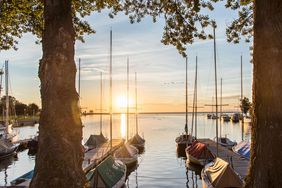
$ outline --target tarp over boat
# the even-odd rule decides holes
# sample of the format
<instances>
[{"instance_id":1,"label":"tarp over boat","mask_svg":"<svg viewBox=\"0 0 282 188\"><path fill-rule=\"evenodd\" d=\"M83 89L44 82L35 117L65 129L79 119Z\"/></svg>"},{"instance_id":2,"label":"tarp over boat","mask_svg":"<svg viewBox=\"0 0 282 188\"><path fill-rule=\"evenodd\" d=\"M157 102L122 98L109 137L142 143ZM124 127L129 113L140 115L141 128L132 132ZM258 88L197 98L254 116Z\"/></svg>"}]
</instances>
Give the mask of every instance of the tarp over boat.
<instances>
[{"instance_id":1,"label":"tarp over boat","mask_svg":"<svg viewBox=\"0 0 282 188\"><path fill-rule=\"evenodd\" d=\"M136 156L138 154L138 150L133 146L132 146L127 143L126 143L117 150L116 149L115 156L117 158L130 158Z\"/></svg>"},{"instance_id":2,"label":"tarp over boat","mask_svg":"<svg viewBox=\"0 0 282 188\"><path fill-rule=\"evenodd\" d=\"M89 147L97 147L97 146L102 144L106 142L108 140L103 136L105 135L101 134L99 135L90 135L90 136L86 142L85 145Z\"/></svg>"},{"instance_id":3,"label":"tarp over boat","mask_svg":"<svg viewBox=\"0 0 282 188\"><path fill-rule=\"evenodd\" d=\"M213 159L214 157L210 150L206 147L206 145L197 141L194 141L191 146L188 147L187 150L188 153L195 158L200 159Z\"/></svg>"},{"instance_id":4,"label":"tarp over boat","mask_svg":"<svg viewBox=\"0 0 282 188\"><path fill-rule=\"evenodd\" d=\"M191 144L193 139L194 139L191 135L187 134L189 135L183 134L179 136L175 139L175 142L178 144L185 144L186 145L187 141L190 145Z\"/></svg>"},{"instance_id":5,"label":"tarp over boat","mask_svg":"<svg viewBox=\"0 0 282 188\"><path fill-rule=\"evenodd\" d=\"M131 138L128 142L133 145L144 145L145 141L139 134L135 134L134 137Z\"/></svg>"},{"instance_id":6,"label":"tarp over boat","mask_svg":"<svg viewBox=\"0 0 282 188\"><path fill-rule=\"evenodd\" d=\"M219 158L216 158L213 165L210 166L204 169L204 173L212 185L212 186L216 188L233 187L239 188L243 187L243 182L230 166L227 162Z\"/></svg>"},{"instance_id":7,"label":"tarp over boat","mask_svg":"<svg viewBox=\"0 0 282 188\"><path fill-rule=\"evenodd\" d=\"M123 184L124 182L126 171L126 166L122 163L119 161L115 161L113 157L111 156L109 156L102 162L93 170L88 173L87 176L88 180L90 179L91 173L94 173L94 178L91 178L90 182L91 181L95 181L91 183L93 184L93 187L100 187L104 188L104 187L108 188L117 186L117 184Z\"/></svg>"},{"instance_id":8,"label":"tarp over boat","mask_svg":"<svg viewBox=\"0 0 282 188\"><path fill-rule=\"evenodd\" d=\"M235 146L233 147L233 151L244 157L248 159L250 159L250 151L251 143L248 141L243 141L241 142Z\"/></svg>"}]
</instances>

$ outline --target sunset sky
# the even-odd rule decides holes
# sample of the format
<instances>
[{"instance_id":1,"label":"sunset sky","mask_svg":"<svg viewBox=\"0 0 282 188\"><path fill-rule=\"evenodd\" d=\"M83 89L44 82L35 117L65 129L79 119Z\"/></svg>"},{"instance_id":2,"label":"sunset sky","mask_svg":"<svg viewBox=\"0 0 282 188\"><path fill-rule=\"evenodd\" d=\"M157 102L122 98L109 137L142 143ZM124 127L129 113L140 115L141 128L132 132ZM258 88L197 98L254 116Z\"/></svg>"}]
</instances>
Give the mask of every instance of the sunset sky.
<instances>
[{"instance_id":1,"label":"sunset sky","mask_svg":"<svg viewBox=\"0 0 282 188\"><path fill-rule=\"evenodd\" d=\"M75 59L77 63L80 57L82 62L81 83L81 104L87 111L91 110L98 112L99 105L100 83L100 71L104 71L104 108L108 110L109 88L109 71L110 27L113 31L113 107L115 112L124 111L120 102L126 95L126 60L129 56L130 64L130 93L131 101L134 101L134 72L138 73L138 96L139 110L144 112L161 111L177 112L185 111L185 59L179 55L176 49L172 46L165 46L160 42L164 24L164 20L160 17L157 23L152 23L152 19L148 17L138 24L130 24L128 18L121 13L114 19L108 18L106 11L100 13L96 13L87 18L92 27L96 30L96 34L85 37L86 43L77 42ZM218 83L220 83L220 78L223 77L223 102L230 105L224 108L226 110L238 110L240 91L240 55L243 54L244 96L251 98L252 66L250 59L249 45L243 42L235 45L227 43L225 33L226 25L230 23L236 16L234 12L224 9L222 5L218 5L215 11L211 13L211 17L216 19L218 27L216 31L217 39ZM0 64L9 59L12 95L22 102L29 103L34 102L40 105L40 96L39 89L40 83L37 75L38 71L38 63L42 53L41 46L34 43L35 39L31 34L26 34L19 42L18 51L11 50L0 52ZM207 40L205 41L197 41L187 49L189 65L189 102L191 105L194 84L195 62L196 55L198 55L198 100L199 106L204 106L204 104L211 104L214 93L213 40ZM206 107L200 111L208 111L212 108Z\"/></svg>"}]
</instances>

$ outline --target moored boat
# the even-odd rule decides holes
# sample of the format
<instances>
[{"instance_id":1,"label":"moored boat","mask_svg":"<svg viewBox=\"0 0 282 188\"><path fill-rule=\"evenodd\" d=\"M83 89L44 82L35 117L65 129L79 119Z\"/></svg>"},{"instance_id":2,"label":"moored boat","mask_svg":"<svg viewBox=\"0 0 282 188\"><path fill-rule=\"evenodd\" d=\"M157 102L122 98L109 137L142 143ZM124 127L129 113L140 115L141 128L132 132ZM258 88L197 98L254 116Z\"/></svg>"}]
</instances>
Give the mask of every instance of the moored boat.
<instances>
[{"instance_id":1,"label":"moored boat","mask_svg":"<svg viewBox=\"0 0 282 188\"><path fill-rule=\"evenodd\" d=\"M11 140L4 139L0 139L0 160L4 159L8 157L13 156L16 154L17 149L19 145L20 144L14 144L9 141Z\"/></svg>"},{"instance_id":2,"label":"moored boat","mask_svg":"<svg viewBox=\"0 0 282 188\"><path fill-rule=\"evenodd\" d=\"M138 123L138 108L137 91L137 74L135 71L135 123L136 129L135 127L136 132L134 136L128 140L128 143L132 145L138 149L139 154L143 153L144 152L145 144L145 139L141 137L138 133L139 128Z\"/></svg>"},{"instance_id":3,"label":"moored boat","mask_svg":"<svg viewBox=\"0 0 282 188\"><path fill-rule=\"evenodd\" d=\"M144 152L145 144L145 139L143 139L137 132L132 138L128 140L128 142L131 146L132 145L138 149L139 153L139 154Z\"/></svg>"},{"instance_id":4,"label":"moored boat","mask_svg":"<svg viewBox=\"0 0 282 188\"><path fill-rule=\"evenodd\" d=\"M232 147L232 149L234 152L247 159L250 160L250 149L251 145L250 141L243 141L239 143L236 146Z\"/></svg>"},{"instance_id":5,"label":"moored boat","mask_svg":"<svg viewBox=\"0 0 282 188\"><path fill-rule=\"evenodd\" d=\"M221 116L223 117L222 118L224 122L228 122L232 119L231 118L229 115L225 114Z\"/></svg>"},{"instance_id":6,"label":"moored boat","mask_svg":"<svg viewBox=\"0 0 282 188\"><path fill-rule=\"evenodd\" d=\"M88 150L93 149L106 142L107 142L108 139L104 137L105 136L101 133L98 135L90 135L88 139L85 144L86 147L87 145Z\"/></svg>"},{"instance_id":7,"label":"moored boat","mask_svg":"<svg viewBox=\"0 0 282 188\"><path fill-rule=\"evenodd\" d=\"M178 136L175 140L175 141L177 145L177 152L179 155L180 156L185 156L185 151L186 147L191 145L194 139L194 137L193 137L189 134L187 134L183 133L182 135Z\"/></svg>"},{"instance_id":8,"label":"moored boat","mask_svg":"<svg viewBox=\"0 0 282 188\"><path fill-rule=\"evenodd\" d=\"M218 119L219 117L214 114L212 114L211 119Z\"/></svg>"},{"instance_id":9,"label":"moored boat","mask_svg":"<svg viewBox=\"0 0 282 188\"><path fill-rule=\"evenodd\" d=\"M5 61L5 70L4 72L1 68L0 70L0 74L1 80L4 73L5 73L5 105L3 109L5 112L5 121L1 121L0 124L0 140L7 140L12 142L16 141L18 134L19 133L14 130L13 129L13 124L16 124L16 121L10 119L11 112L10 108L11 108L10 104L9 87L9 74L8 61ZM2 83L0 83L0 88L2 88Z\"/></svg>"},{"instance_id":10,"label":"moored boat","mask_svg":"<svg viewBox=\"0 0 282 188\"><path fill-rule=\"evenodd\" d=\"M237 143L238 142L232 141L228 138L226 137L219 137L218 139L218 143L222 146L227 148L231 150L233 146L234 147ZM215 140L216 142L216 137Z\"/></svg>"},{"instance_id":11,"label":"moored boat","mask_svg":"<svg viewBox=\"0 0 282 188\"><path fill-rule=\"evenodd\" d=\"M203 169L201 173L202 181L203 188L221 188L228 187L239 188L243 187L243 182L241 178L239 176L231 167L228 162L224 161L223 159L217 158L214 161L206 165Z\"/></svg>"},{"instance_id":12,"label":"moored boat","mask_svg":"<svg viewBox=\"0 0 282 188\"><path fill-rule=\"evenodd\" d=\"M207 114L207 119L211 119L212 115L211 114Z\"/></svg>"},{"instance_id":13,"label":"moored boat","mask_svg":"<svg viewBox=\"0 0 282 188\"><path fill-rule=\"evenodd\" d=\"M240 114L238 113L234 113L231 118L232 122L236 123L239 122L240 118Z\"/></svg>"},{"instance_id":14,"label":"moored boat","mask_svg":"<svg viewBox=\"0 0 282 188\"><path fill-rule=\"evenodd\" d=\"M186 151L187 162L192 163L198 165L203 166L213 160L215 157L209 150L206 146L206 145L197 141L194 141L191 146L188 146L185 151Z\"/></svg>"},{"instance_id":15,"label":"moored boat","mask_svg":"<svg viewBox=\"0 0 282 188\"><path fill-rule=\"evenodd\" d=\"M122 161L116 160L111 156L109 156L96 167L96 168L92 169L86 173L86 178L89 182L91 188L108 188L110 187L115 188L119 188L123 186L125 182L126 174L126 165L121 162ZM23 186L28 187L30 183L34 173L34 170L32 170L17 178L10 182L12 186Z\"/></svg>"},{"instance_id":16,"label":"moored boat","mask_svg":"<svg viewBox=\"0 0 282 188\"><path fill-rule=\"evenodd\" d=\"M114 154L114 158L123 162L127 167L128 168L134 167L138 162L138 149L128 143L125 144L116 150Z\"/></svg>"},{"instance_id":17,"label":"moored boat","mask_svg":"<svg viewBox=\"0 0 282 188\"><path fill-rule=\"evenodd\" d=\"M188 68L188 60L186 56L186 73L185 90L185 101L186 105L185 110L185 123L184 130L185 132L178 136L175 140L175 141L177 145L177 152L178 156L183 157L185 156L185 150L187 146L191 145L194 139L191 134L188 133L188 78L187 74Z\"/></svg>"},{"instance_id":18,"label":"moored boat","mask_svg":"<svg viewBox=\"0 0 282 188\"><path fill-rule=\"evenodd\" d=\"M86 177L90 184L90 187L97 188L119 188L123 186L124 186L126 177L126 165L121 162L122 161L116 160L111 156L109 156L95 168L89 171L86 175Z\"/></svg>"}]
</instances>

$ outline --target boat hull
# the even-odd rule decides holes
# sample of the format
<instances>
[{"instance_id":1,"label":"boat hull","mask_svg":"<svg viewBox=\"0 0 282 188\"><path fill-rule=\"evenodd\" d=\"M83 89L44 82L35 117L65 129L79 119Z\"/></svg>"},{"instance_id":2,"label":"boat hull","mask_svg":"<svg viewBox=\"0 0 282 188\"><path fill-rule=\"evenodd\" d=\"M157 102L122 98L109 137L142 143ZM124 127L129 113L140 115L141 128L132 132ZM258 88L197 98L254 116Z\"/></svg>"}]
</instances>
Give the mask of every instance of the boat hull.
<instances>
[{"instance_id":1,"label":"boat hull","mask_svg":"<svg viewBox=\"0 0 282 188\"><path fill-rule=\"evenodd\" d=\"M185 151L186 147L190 146L192 143L194 139L195 138L193 138L189 135L181 135L175 139L175 141L177 145L177 153L179 157L184 157L186 156Z\"/></svg>"},{"instance_id":2,"label":"boat hull","mask_svg":"<svg viewBox=\"0 0 282 188\"><path fill-rule=\"evenodd\" d=\"M198 159L189 154L186 153L188 162L196 165L203 166L205 165L206 161L205 159Z\"/></svg>"},{"instance_id":3,"label":"boat hull","mask_svg":"<svg viewBox=\"0 0 282 188\"><path fill-rule=\"evenodd\" d=\"M0 153L0 160L2 160L12 156L16 155L16 152L18 148L19 144L14 144L16 145L13 145L1 150Z\"/></svg>"}]
</instances>

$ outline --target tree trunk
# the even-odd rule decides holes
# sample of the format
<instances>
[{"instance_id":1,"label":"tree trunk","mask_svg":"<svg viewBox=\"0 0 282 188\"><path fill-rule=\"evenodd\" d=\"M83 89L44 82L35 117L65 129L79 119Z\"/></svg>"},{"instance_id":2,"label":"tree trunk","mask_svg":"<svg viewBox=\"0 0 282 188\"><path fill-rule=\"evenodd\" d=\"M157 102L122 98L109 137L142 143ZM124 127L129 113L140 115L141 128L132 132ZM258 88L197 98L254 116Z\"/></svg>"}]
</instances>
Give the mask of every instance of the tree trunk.
<instances>
[{"instance_id":1,"label":"tree trunk","mask_svg":"<svg viewBox=\"0 0 282 188\"><path fill-rule=\"evenodd\" d=\"M254 110L255 116L253 124L252 133L251 168L250 166L249 175L247 179L246 187L254 187L258 188L273 187L281 187L282 183L281 173L282 175L282 151L281 147L282 139L282 36L282 0L276 0L269 1L261 0L255 0L254 17L254 61L253 92Z\"/></svg>"},{"instance_id":2,"label":"tree trunk","mask_svg":"<svg viewBox=\"0 0 282 188\"><path fill-rule=\"evenodd\" d=\"M75 188L84 187L85 181L85 176L82 169L82 165L83 155L81 143L82 137L82 125L80 117L80 111L78 105L78 95L75 89L75 79L76 69L74 61L74 45L75 43L71 9L71 0L44 0L44 19L45 25L43 33L43 56L40 62L39 71L39 75L41 82L41 90L42 110L40 118L39 135L39 149L36 157L35 172L30 188Z\"/></svg>"}]
</instances>

